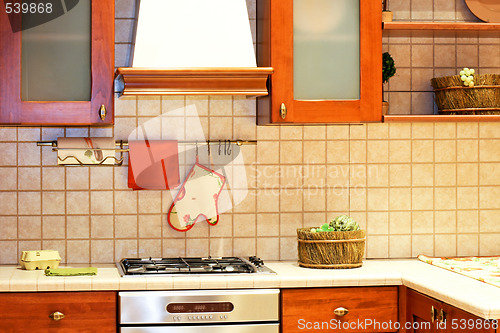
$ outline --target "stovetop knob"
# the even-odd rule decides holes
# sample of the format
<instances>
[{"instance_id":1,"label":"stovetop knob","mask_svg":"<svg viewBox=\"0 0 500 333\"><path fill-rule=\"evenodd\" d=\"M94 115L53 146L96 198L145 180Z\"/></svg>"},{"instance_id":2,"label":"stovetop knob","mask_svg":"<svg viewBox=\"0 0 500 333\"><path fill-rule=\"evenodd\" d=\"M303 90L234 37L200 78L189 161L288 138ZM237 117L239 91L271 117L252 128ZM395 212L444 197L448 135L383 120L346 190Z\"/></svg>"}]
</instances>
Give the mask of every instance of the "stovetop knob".
<instances>
[{"instance_id":1,"label":"stovetop knob","mask_svg":"<svg viewBox=\"0 0 500 333\"><path fill-rule=\"evenodd\" d=\"M250 258L249 256L249 261L253 263L255 266L260 267L263 265L263 260L262 260L256 256L251 256Z\"/></svg>"}]
</instances>

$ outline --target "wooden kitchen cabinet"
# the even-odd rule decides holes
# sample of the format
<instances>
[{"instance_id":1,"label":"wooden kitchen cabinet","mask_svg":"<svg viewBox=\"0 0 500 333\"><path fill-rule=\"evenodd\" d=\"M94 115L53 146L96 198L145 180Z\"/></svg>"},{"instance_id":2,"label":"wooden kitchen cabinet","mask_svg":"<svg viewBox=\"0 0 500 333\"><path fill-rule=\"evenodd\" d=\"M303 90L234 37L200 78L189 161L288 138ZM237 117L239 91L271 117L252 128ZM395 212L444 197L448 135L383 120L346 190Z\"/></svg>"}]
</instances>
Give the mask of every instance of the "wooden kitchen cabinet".
<instances>
[{"instance_id":1,"label":"wooden kitchen cabinet","mask_svg":"<svg viewBox=\"0 0 500 333\"><path fill-rule=\"evenodd\" d=\"M394 323L398 321L398 287L350 287L348 288L315 288L281 289L281 304L282 308L281 318L282 332L290 333L311 330L326 332L396 332Z\"/></svg>"},{"instance_id":2,"label":"wooden kitchen cabinet","mask_svg":"<svg viewBox=\"0 0 500 333\"><path fill-rule=\"evenodd\" d=\"M108 125L113 123L114 23L114 0L88 0L76 2L70 1L52 2L54 13L61 4L65 13L27 30L24 24L30 24L30 18L22 19L19 15L8 17L7 10L3 5L0 14L0 97L0 124L15 125ZM80 8L84 8L85 15L79 15ZM38 17L43 17L42 13L37 13ZM9 6L17 1L12 1ZM81 67L80 71L75 70Z\"/></svg>"},{"instance_id":3,"label":"wooden kitchen cabinet","mask_svg":"<svg viewBox=\"0 0 500 333\"><path fill-rule=\"evenodd\" d=\"M49 292L27 293L0 293L0 331L8 333L19 332L59 332L63 333L84 332L115 333L117 329L117 307L116 292Z\"/></svg>"},{"instance_id":4,"label":"wooden kitchen cabinet","mask_svg":"<svg viewBox=\"0 0 500 333\"><path fill-rule=\"evenodd\" d=\"M406 300L401 305L401 312L404 312L400 321L411 323L413 329L402 330L402 332L414 333L427 332L441 332L446 333L459 332L482 333L494 333L496 325L494 322L483 319L443 302L437 300L405 287L401 287L401 292L406 294L402 297Z\"/></svg>"},{"instance_id":5,"label":"wooden kitchen cabinet","mask_svg":"<svg viewBox=\"0 0 500 333\"><path fill-rule=\"evenodd\" d=\"M275 124L378 122L382 121L382 43L381 0L359 0L359 7L355 1L335 2L312 2L305 0L257 0L257 61L259 66L272 67L274 71L269 80L269 96L257 98L258 125Z\"/></svg>"}]
</instances>

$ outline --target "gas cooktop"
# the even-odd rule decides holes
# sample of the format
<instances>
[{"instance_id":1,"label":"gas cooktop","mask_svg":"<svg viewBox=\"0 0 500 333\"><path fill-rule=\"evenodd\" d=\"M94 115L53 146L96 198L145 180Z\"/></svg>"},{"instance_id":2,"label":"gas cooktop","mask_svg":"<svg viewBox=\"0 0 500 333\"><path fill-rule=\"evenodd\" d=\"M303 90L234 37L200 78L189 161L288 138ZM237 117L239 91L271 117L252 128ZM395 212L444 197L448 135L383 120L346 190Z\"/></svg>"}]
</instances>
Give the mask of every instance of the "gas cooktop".
<instances>
[{"instance_id":1,"label":"gas cooktop","mask_svg":"<svg viewBox=\"0 0 500 333\"><path fill-rule=\"evenodd\" d=\"M165 276L181 275L188 274L188 275L199 274L275 274L275 272L265 266L260 258L253 256L247 259L240 257L188 257L184 258L180 257L176 258L125 258L116 263L121 276L150 276L154 275Z\"/></svg>"}]
</instances>

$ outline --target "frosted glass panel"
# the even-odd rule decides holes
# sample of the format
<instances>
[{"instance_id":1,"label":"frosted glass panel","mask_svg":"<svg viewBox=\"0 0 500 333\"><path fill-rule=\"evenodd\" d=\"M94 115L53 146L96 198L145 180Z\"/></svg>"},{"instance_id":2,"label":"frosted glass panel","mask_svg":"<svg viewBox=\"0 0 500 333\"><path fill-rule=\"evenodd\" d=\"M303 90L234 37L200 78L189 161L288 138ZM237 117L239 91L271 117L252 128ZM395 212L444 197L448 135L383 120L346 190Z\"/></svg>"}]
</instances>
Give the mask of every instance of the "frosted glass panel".
<instances>
[{"instance_id":1,"label":"frosted glass panel","mask_svg":"<svg viewBox=\"0 0 500 333\"><path fill-rule=\"evenodd\" d=\"M22 31L22 101L90 101L91 93L91 0L80 0L74 8L64 8L64 14L50 21ZM38 19L36 16L22 15L23 28L34 25L32 21Z\"/></svg>"},{"instance_id":2,"label":"frosted glass panel","mask_svg":"<svg viewBox=\"0 0 500 333\"><path fill-rule=\"evenodd\" d=\"M294 45L293 49L294 55L294 99L299 100L356 100L360 98L360 47L359 21L360 5L359 0L293 0Z\"/></svg>"}]
</instances>

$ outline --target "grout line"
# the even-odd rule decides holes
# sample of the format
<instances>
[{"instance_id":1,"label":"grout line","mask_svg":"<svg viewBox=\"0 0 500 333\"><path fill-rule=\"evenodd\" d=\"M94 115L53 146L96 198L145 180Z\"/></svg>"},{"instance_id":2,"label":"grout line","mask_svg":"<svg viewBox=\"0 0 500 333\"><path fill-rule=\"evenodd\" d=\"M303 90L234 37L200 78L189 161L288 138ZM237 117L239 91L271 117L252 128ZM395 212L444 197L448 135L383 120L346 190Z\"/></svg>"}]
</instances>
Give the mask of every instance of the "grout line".
<instances>
[{"instance_id":1,"label":"grout line","mask_svg":"<svg viewBox=\"0 0 500 333\"><path fill-rule=\"evenodd\" d=\"M231 253L234 257L235 245L235 233L234 235L235 230L234 215L235 208L233 205L231 209L232 213L231 226L233 236L232 239L232 246ZM235 118L231 117L231 139L234 139L234 119ZM234 106L235 108L234 96L231 96L231 115L234 116ZM210 249L210 238L209 236L208 238L208 243ZM256 225L256 217L254 217L254 225ZM228 184L233 178L227 180ZM233 173L231 169L231 176L233 176ZM210 236L210 226L208 231ZM247 197L249 193L247 190ZM254 132L254 138L256 134ZM242 204L243 202L246 199L243 199ZM230 195L229 192L228 190L228 194ZM231 201L234 202L234 200Z\"/></svg>"},{"instance_id":2,"label":"grout line","mask_svg":"<svg viewBox=\"0 0 500 333\"><path fill-rule=\"evenodd\" d=\"M89 195L89 247L89 256L88 261L91 265L92 263L92 248L93 240L94 236L92 232L92 224L93 218L91 204L91 188L92 190L91 181L91 174L90 167L88 167L87 170L88 187ZM112 201L113 207L113 214L114 212L114 190L113 193L113 203Z\"/></svg>"},{"instance_id":3,"label":"grout line","mask_svg":"<svg viewBox=\"0 0 500 333\"><path fill-rule=\"evenodd\" d=\"M478 153L477 166L477 180L478 204L477 213L478 229L477 227L478 233L477 232L478 242L478 247L477 251L478 255L481 255L481 218L480 220L481 214L481 210L480 191L481 187L480 172L481 164L480 143L480 124L478 124L477 129L477 149Z\"/></svg>"},{"instance_id":4,"label":"grout line","mask_svg":"<svg viewBox=\"0 0 500 333\"><path fill-rule=\"evenodd\" d=\"M281 156L282 134L282 130L284 130L284 128L280 126L278 132L278 163L279 161L278 170L278 181L279 185L278 190L278 230L278 256L278 260L281 260L281 220L282 216L281 203L281 193L282 179Z\"/></svg>"},{"instance_id":5,"label":"grout line","mask_svg":"<svg viewBox=\"0 0 500 333\"><path fill-rule=\"evenodd\" d=\"M410 241L410 254L413 258L413 239L414 241L413 234L414 236L413 229L413 214L414 210L413 205L413 124L410 124L409 131L410 129L410 148L409 146L410 152Z\"/></svg>"},{"instance_id":6,"label":"grout line","mask_svg":"<svg viewBox=\"0 0 500 333\"><path fill-rule=\"evenodd\" d=\"M140 233L140 228L139 223L140 223L139 219L139 215L137 213L136 218L136 251L137 257L141 258L140 251L140 236L139 231ZM138 128L139 124L139 98L137 95L135 98L136 107L135 108L136 119L135 120L136 124L136 128ZM138 132L137 134L136 132L136 137L133 139L137 139ZM127 162L130 163L130 161Z\"/></svg>"},{"instance_id":7,"label":"grout line","mask_svg":"<svg viewBox=\"0 0 500 333\"><path fill-rule=\"evenodd\" d=\"M304 222L305 200L308 195L309 197L310 193L310 188L306 187L305 177L305 173L304 171L305 167L309 165L305 159L305 154L306 148L304 140L304 133L305 131L303 126L302 125L301 132L301 138L302 140L301 144L302 148L302 166L303 167L299 168L299 173L301 170L301 176L302 182L301 180L301 185L303 189L301 192L302 206L301 204L302 210L301 214L300 212L301 218L301 227L304 227ZM326 157L326 143L325 145L325 159ZM298 254L294 256L298 259ZM304 194L307 194L305 198ZM285 258L288 259L290 258Z\"/></svg>"},{"instance_id":8,"label":"grout line","mask_svg":"<svg viewBox=\"0 0 500 333\"><path fill-rule=\"evenodd\" d=\"M455 219L455 251L454 255L456 256L458 253L458 211L459 207L458 194L458 162L457 164L458 156L458 152L457 137L458 133L457 124L454 124L453 126L455 134L454 143L455 141L455 159L454 163L455 175L456 202L454 215Z\"/></svg>"},{"instance_id":9,"label":"grout line","mask_svg":"<svg viewBox=\"0 0 500 333\"><path fill-rule=\"evenodd\" d=\"M164 231L164 222L162 218L160 218L160 234L159 232L160 240L160 249L159 249L161 258L162 257L164 257L163 253L164 245L164 239L163 235ZM160 119L164 118L163 117L163 96L160 96ZM140 195L138 192L137 197L137 213L139 217L140 213L141 215L139 206L140 207L139 203L140 199ZM163 121L161 121L160 130L160 137L159 139L163 140ZM161 208L162 207L163 199L163 192L165 191L160 191L160 206ZM185 102L185 95L184 97L183 96ZM186 109L184 108L183 112ZM185 107L185 103L184 101L184 105ZM161 212L162 210L160 207Z\"/></svg>"},{"instance_id":10,"label":"grout line","mask_svg":"<svg viewBox=\"0 0 500 333\"><path fill-rule=\"evenodd\" d=\"M435 256L436 250L436 225L435 221L436 217L435 211L436 213L436 189L434 185L435 185L435 166L432 164L432 191L433 196L432 205L432 228L433 232L432 241L432 250L433 256ZM432 163L433 163L435 162L436 158L436 143L433 139L432 144L432 150L433 148L432 157ZM433 123L430 124L432 124L432 128L433 138L435 138L435 127ZM433 63L434 61L434 53L433 54ZM433 50L434 52L434 47L433 46Z\"/></svg>"}]
</instances>

